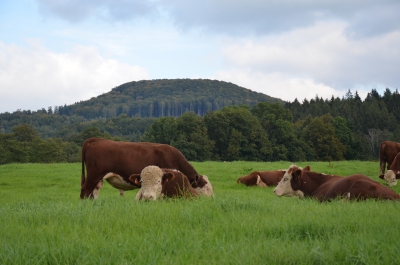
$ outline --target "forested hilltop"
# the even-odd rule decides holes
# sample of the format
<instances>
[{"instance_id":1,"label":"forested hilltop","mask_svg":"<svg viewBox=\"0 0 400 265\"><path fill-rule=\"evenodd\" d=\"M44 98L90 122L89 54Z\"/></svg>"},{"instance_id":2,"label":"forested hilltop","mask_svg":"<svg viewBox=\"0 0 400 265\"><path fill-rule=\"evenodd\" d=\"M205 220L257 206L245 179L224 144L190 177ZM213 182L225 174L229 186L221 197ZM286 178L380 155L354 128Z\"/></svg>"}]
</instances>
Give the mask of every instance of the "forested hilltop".
<instances>
[{"instance_id":1,"label":"forested hilltop","mask_svg":"<svg viewBox=\"0 0 400 265\"><path fill-rule=\"evenodd\" d=\"M188 111L192 111L198 115L203 116L209 111L214 111L222 108L226 106L245 104L251 107L260 102L278 102L283 103L283 101L227 82L203 79L175 79L171 80L164 79L160 80L146 80L126 83L115 88L112 91L86 101L82 101L73 105L65 106L60 106L53 111L61 115L75 115L83 117L87 119L108 118L116 117L122 114L126 114L130 117L155 117L172 116L177 117Z\"/></svg>"},{"instance_id":2,"label":"forested hilltop","mask_svg":"<svg viewBox=\"0 0 400 265\"><path fill-rule=\"evenodd\" d=\"M15 162L72 162L79 161L80 149L84 140L93 136L117 140L134 141L149 141L170 144L181 150L188 159L199 161L209 160L296 161L369 160L377 159L379 144L386 139L400 142L400 96L397 90L393 92L387 88L382 96L374 89L363 99L356 93L349 91L341 98L322 99L317 96L313 99L300 102L297 98L292 102L283 102L278 100L274 103L258 99L259 103L251 103L252 96L246 96L242 101L248 104L240 104L232 101L226 106L216 110L210 110L203 114L193 109L184 112L180 115L164 110L161 117L144 118L123 113L113 117L102 117L93 120L76 114L70 115L60 114L60 108L35 111L22 111L0 114L0 164ZM125 85L129 88L139 83L143 85L152 81L131 82L114 89L109 96L127 92ZM86 101L69 106L80 108L95 106L105 95ZM256 95L249 90L238 87L232 95ZM125 109L110 99L109 104L116 104L114 109ZM208 80L194 80L198 82L216 82ZM136 94L136 99L145 100ZM161 98L168 99L168 93ZM199 93L194 90L192 94Z\"/></svg>"}]
</instances>

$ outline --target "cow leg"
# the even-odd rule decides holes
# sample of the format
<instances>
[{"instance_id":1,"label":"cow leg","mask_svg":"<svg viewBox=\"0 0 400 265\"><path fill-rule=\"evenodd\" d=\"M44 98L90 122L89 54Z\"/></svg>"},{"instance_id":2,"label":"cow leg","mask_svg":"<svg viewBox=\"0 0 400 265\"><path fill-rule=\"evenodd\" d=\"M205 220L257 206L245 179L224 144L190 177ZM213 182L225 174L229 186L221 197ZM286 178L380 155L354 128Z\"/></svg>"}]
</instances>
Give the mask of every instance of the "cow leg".
<instances>
[{"instance_id":1,"label":"cow leg","mask_svg":"<svg viewBox=\"0 0 400 265\"><path fill-rule=\"evenodd\" d=\"M124 196L124 190L119 189L120 195L123 196Z\"/></svg>"},{"instance_id":2,"label":"cow leg","mask_svg":"<svg viewBox=\"0 0 400 265\"><path fill-rule=\"evenodd\" d=\"M141 200L143 196L142 192L142 188L141 188L136 195L135 198L136 201Z\"/></svg>"},{"instance_id":3,"label":"cow leg","mask_svg":"<svg viewBox=\"0 0 400 265\"><path fill-rule=\"evenodd\" d=\"M81 199L90 198L90 199L97 198L100 189L103 185L103 181L101 178L97 183L95 182L89 182L87 178L86 181L81 190L81 196L80 194Z\"/></svg>"},{"instance_id":4,"label":"cow leg","mask_svg":"<svg viewBox=\"0 0 400 265\"><path fill-rule=\"evenodd\" d=\"M101 188L103 187L103 180L100 180L94 189L92 193L93 194L93 198L96 199L97 199Z\"/></svg>"}]
</instances>

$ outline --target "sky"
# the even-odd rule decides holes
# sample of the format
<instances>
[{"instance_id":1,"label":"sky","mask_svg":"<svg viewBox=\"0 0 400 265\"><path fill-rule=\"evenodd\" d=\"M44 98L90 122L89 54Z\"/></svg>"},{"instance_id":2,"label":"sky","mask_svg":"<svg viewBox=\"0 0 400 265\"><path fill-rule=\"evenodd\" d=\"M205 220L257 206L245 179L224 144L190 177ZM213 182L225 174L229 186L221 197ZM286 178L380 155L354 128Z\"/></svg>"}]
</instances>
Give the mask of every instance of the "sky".
<instances>
[{"instance_id":1,"label":"sky","mask_svg":"<svg viewBox=\"0 0 400 265\"><path fill-rule=\"evenodd\" d=\"M209 79L230 82L248 89L291 102L297 99L301 102L318 96L329 100L332 96L342 98L349 91L360 95L363 101L369 91L376 89L382 96L387 87L393 92L400 86L400 0L225 0L103 0L0 0L0 113L22 110L37 110L87 100L107 92L123 83L142 80L187 78L194 79Z\"/></svg>"}]
</instances>

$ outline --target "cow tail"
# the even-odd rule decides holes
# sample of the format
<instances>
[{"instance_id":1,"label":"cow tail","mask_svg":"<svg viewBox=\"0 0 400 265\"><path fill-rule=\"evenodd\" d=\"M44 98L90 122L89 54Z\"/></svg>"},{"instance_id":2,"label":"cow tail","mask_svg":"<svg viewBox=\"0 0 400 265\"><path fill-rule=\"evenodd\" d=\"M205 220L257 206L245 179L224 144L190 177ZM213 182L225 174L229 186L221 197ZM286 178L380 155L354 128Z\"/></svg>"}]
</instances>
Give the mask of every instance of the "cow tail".
<instances>
[{"instance_id":1,"label":"cow tail","mask_svg":"<svg viewBox=\"0 0 400 265\"><path fill-rule=\"evenodd\" d=\"M385 171L386 158L384 157L384 153L385 143L382 143L380 146L379 153L380 169L380 173L384 173Z\"/></svg>"}]
</instances>

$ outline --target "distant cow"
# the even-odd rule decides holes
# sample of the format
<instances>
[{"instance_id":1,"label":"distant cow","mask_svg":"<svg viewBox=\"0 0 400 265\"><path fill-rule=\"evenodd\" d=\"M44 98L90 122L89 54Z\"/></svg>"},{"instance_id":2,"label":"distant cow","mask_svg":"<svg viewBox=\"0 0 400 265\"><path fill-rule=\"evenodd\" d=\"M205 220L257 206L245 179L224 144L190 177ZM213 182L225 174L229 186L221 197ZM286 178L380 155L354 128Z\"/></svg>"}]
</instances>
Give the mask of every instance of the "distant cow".
<instances>
[{"instance_id":1,"label":"distant cow","mask_svg":"<svg viewBox=\"0 0 400 265\"><path fill-rule=\"evenodd\" d=\"M82 165L81 188L80 198L92 198L98 195L99 189L102 185L102 181L105 176L110 173L109 178L106 179L111 185L123 191L137 188L141 188L129 180L129 176L134 173L139 174L144 167L151 165L155 165L165 168L171 168L179 170L187 176L193 188L202 187L207 183L202 177L186 159L180 151L170 145L142 142L120 142L97 138L90 138L83 143L82 152ZM85 177L85 166L86 164L87 177Z\"/></svg>"},{"instance_id":2,"label":"distant cow","mask_svg":"<svg viewBox=\"0 0 400 265\"><path fill-rule=\"evenodd\" d=\"M398 153L391 164L388 171L384 174L379 175L379 178L384 179L388 185L389 186L393 186L397 184L397 179L400 179L400 153Z\"/></svg>"},{"instance_id":3,"label":"distant cow","mask_svg":"<svg viewBox=\"0 0 400 265\"><path fill-rule=\"evenodd\" d=\"M255 171L251 173L248 175L241 177L237 179L237 183L241 183L246 185L249 186L265 186L261 183L264 183L267 187L270 186L276 186L282 178L286 170L273 170L269 171ZM308 166L303 169L306 170L310 170L310 166Z\"/></svg>"},{"instance_id":4,"label":"distant cow","mask_svg":"<svg viewBox=\"0 0 400 265\"><path fill-rule=\"evenodd\" d=\"M137 183L141 182L141 188L138 192L135 198L137 200L154 200L161 199L165 196L166 197L183 197L188 198L193 197L197 197L198 195L197 191L191 186L187 177L181 172L176 170L166 169L161 169L157 166L147 166L142 170L140 174L132 174L129 178L131 182Z\"/></svg>"},{"instance_id":5,"label":"distant cow","mask_svg":"<svg viewBox=\"0 0 400 265\"><path fill-rule=\"evenodd\" d=\"M292 196L294 192L299 191L303 192L304 196L313 197L321 201L331 200L337 197L345 197L351 200L361 200L369 198L391 200L400 200L400 196L389 188L371 179L364 175L358 174L345 177L301 170L295 166L291 166L287 171L273 192L278 196Z\"/></svg>"},{"instance_id":6,"label":"distant cow","mask_svg":"<svg viewBox=\"0 0 400 265\"><path fill-rule=\"evenodd\" d=\"M393 163L394 159L396 156L400 151L400 143L395 142L391 141L385 141L381 143L379 151L380 167L380 174L384 174L385 172L385 166L387 162L387 169L389 169L391 164Z\"/></svg>"}]
</instances>

